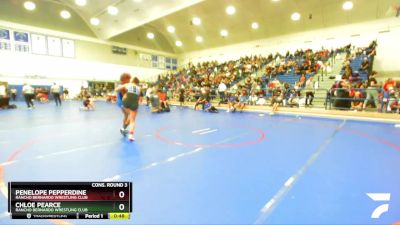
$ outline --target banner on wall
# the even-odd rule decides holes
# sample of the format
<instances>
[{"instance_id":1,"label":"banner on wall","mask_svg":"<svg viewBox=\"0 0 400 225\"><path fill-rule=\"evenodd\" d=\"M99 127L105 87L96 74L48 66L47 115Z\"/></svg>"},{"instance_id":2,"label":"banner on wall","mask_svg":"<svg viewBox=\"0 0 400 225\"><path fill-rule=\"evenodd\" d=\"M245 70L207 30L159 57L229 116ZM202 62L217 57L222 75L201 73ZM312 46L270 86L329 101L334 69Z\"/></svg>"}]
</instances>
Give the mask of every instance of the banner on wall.
<instances>
[{"instance_id":1,"label":"banner on wall","mask_svg":"<svg viewBox=\"0 0 400 225\"><path fill-rule=\"evenodd\" d=\"M0 39L4 40L8 40L9 42L10 38L10 31L6 29L0 29Z\"/></svg>"},{"instance_id":2,"label":"banner on wall","mask_svg":"<svg viewBox=\"0 0 400 225\"><path fill-rule=\"evenodd\" d=\"M0 50L4 50L9 51L11 50L10 31L6 29L0 29Z\"/></svg>"},{"instance_id":3,"label":"banner on wall","mask_svg":"<svg viewBox=\"0 0 400 225\"><path fill-rule=\"evenodd\" d=\"M62 40L62 49L63 55L64 57L73 58L75 57L75 44L73 40L63 39Z\"/></svg>"},{"instance_id":4,"label":"banner on wall","mask_svg":"<svg viewBox=\"0 0 400 225\"><path fill-rule=\"evenodd\" d=\"M37 34L31 34L31 35L32 53L37 54L46 55L47 53L47 47L46 40L46 36Z\"/></svg>"},{"instance_id":5,"label":"banner on wall","mask_svg":"<svg viewBox=\"0 0 400 225\"><path fill-rule=\"evenodd\" d=\"M22 52L26 53L30 52L29 34L30 33L24 32L15 31L13 32L14 44L14 50L17 52Z\"/></svg>"},{"instance_id":6,"label":"banner on wall","mask_svg":"<svg viewBox=\"0 0 400 225\"><path fill-rule=\"evenodd\" d=\"M14 39L16 42L29 43L29 34L25 32L22 32L14 31Z\"/></svg>"},{"instance_id":7,"label":"banner on wall","mask_svg":"<svg viewBox=\"0 0 400 225\"><path fill-rule=\"evenodd\" d=\"M62 56L62 46L61 39L56 37L52 37L48 36L47 41L48 50L48 54L51 56Z\"/></svg>"}]
</instances>

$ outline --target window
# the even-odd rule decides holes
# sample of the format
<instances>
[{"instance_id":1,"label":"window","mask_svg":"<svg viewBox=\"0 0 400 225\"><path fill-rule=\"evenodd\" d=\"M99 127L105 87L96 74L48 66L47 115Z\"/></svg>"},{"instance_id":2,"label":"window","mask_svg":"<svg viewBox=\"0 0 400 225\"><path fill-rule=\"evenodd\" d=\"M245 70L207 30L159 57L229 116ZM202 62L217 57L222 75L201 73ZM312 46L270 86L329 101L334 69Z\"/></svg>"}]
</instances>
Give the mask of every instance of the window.
<instances>
[{"instance_id":1,"label":"window","mask_svg":"<svg viewBox=\"0 0 400 225\"><path fill-rule=\"evenodd\" d=\"M161 56L159 56L158 60L159 58L159 67L157 68L164 69L166 68L166 61L165 57Z\"/></svg>"},{"instance_id":2,"label":"window","mask_svg":"<svg viewBox=\"0 0 400 225\"><path fill-rule=\"evenodd\" d=\"M151 56L152 62L152 67L154 68L158 68L158 56L157 55L153 55Z\"/></svg>"},{"instance_id":3,"label":"window","mask_svg":"<svg viewBox=\"0 0 400 225\"><path fill-rule=\"evenodd\" d=\"M177 70L178 65L177 64L177 59L176 58L172 58L171 65L173 70Z\"/></svg>"}]
</instances>

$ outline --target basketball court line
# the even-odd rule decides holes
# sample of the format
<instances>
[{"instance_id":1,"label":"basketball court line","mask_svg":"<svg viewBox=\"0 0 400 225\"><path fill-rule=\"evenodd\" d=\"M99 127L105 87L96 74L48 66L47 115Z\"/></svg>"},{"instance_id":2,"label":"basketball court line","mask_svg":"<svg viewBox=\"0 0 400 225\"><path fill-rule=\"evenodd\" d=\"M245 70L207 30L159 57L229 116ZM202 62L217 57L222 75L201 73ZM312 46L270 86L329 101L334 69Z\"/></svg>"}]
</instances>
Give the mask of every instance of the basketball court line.
<instances>
[{"instance_id":1,"label":"basketball court line","mask_svg":"<svg viewBox=\"0 0 400 225\"><path fill-rule=\"evenodd\" d=\"M309 158L303 166L294 174L290 177L288 179L284 184L272 198L261 208L260 213L254 224L264 224L265 222L273 211L284 198L287 194L293 187L294 185L304 174L314 163L319 157L326 149L333 140L338 133L344 126L346 124L346 120L345 119L334 131L318 148Z\"/></svg>"}]
</instances>

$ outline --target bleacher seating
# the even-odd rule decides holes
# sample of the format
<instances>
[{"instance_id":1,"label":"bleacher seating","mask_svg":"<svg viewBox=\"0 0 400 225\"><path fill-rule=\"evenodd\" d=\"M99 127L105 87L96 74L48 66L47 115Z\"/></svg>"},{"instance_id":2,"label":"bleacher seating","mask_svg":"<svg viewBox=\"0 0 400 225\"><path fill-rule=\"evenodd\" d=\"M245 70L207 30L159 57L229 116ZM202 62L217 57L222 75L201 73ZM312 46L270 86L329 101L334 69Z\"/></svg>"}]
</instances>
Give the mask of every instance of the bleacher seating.
<instances>
[{"instance_id":1,"label":"bleacher seating","mask_svg":"<svg viewBox=\"0 0 400 225\"><path fill-rule=\"evenodd\" d=\"M281 83L289 83L291 85L295 85L295 83L299 80L301 76L294 73L295 72L290 72L290 73L282 75L278 75L277 78ZM306 78L308 79L312 76L314 76L314 74L306 74Z\"/></svg>"},{"instance_id":2,"label":"bleacher seating","mask_svg":"<svg viewBox=\"0 0 400 225\"><path fill-rule=\"evenodd\" d=\"M365 55L361 55L357 57L356 57L351 61L350 66L352 69L353 73L359 73L359 78L360 76L361 81L365 81L368 80L368 72L366 71L359 71L360 68L364 58L368 56ZM370 57L368 57L369 62L372 67L372 65L373 63ZM342 75L344 72L344 70L341 70L340 74Z\"/></svg>"}]
</instances>

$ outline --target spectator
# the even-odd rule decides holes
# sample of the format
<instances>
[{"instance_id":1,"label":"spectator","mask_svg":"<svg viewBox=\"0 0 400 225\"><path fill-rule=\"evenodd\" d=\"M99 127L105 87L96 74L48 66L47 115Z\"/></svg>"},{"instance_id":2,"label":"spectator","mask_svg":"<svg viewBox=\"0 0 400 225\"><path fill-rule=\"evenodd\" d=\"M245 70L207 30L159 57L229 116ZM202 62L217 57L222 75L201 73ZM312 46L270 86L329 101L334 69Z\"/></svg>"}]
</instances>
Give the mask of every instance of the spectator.
<instances>
[{"instance_id":1,"label":"spectator","mask_svg":"<svg viewBox=\"0 0 400 225\"><path fill-rule=\"evenodd\" d=\"M168 101L166 92L161 90L158 90L159 102L160 100L160 106L161 112L170 112L170 109Z\"/></svg>"},{"instance_id":2,"label":"spectator","mask_svg":"<svg viewBox=\"0 0 400 225\"><path fill-rule=\"evenodd\" d=\"M268 83L268 79L266 73L263 73L261 77L262 85L263 86L267 84Z\"/></svg>"},{"instance_id":3,"label":"spectator","mask_svg":"<svg viewBox=\"0 0 400 225\"><path fill-rule=\"evenodd\" d=\"M383 86L383 94L381 103L381 107L380 112L387 112L388 105L389 107L390 105L390 99L392 94L393 96L395 92L396 82L391 78L389 78L385 83Z\"/></svg>"},{"instance_id":4,"label":"spectator","mask_svg":"<svg viewBox=\"0 0 400 225\"><path fill-rule=\"evenodd\" d=\"M34 88L26 83L24 83L22 90L23 95L25 99L25 101L27 105L28 109L34 109L35 107L33 102L35 94L34 93Z\"/></svg>"},{"instance_id":5,"label":"spectator","mask_svg":"<svg viewBox=\"0 0 400 225\"><path fill-rule=\"evenodd\" d=\"M349 95L351 97L353 97L352 105L352 109L356 110L360 110L363 109L363 100L362 100L364 97L362 93L362 89L366 88L363 86L365 85L360 84L356 86L356 89L352 90Z\"/></svg>"},{"instance_id":6,"label":"spectator","mask_svg":"<svg viewBox=\"0 0 400 225\"><path fill-rule=\"evenodd\" d=\"M149 106L150 104L150 99L152 95L153 90L151 89L153 88L149 87L146 89L145 97L146 95L146 105Z\"/></svg>"},{"instance_id":7,"label":"spectator","mask_svg":"<svg viewBox=\"0 0 400 225\"><path fill-rule=\"evenodd\" d=\"M272 109L271 114L273 115L278 109L279 105L283 103L283 99L284 93L281 89L276 89L273 94L273 97L271 103Z\"/></svg>"},{"instance_id":8,"label":"spectator","mask_svg":"<svg viewBox=\"0 0 400 225\"><path fill-rule=\"evenodd\" d=\"M205 104L204 111L207 112L213 113L217 113L219 112L218 109L215 108L210 102L206 102Z\"/></svg>"},{"instance_id":9,"label":"spectator","mask_svg":"<svg viewBox=\"0 0 400 225\"><path fill-rule=\"evenodd\" d=\"M360 71L364 71L368 72L370 68L370 66L369 61L367 57L366 56L363 60L362 65L361 63Z\"/></svg>"},{"instance_id":10,"label":"spectator","mask_svg":"<svg viewBox=\"0 0 400 225\"><path fill-rule=\"evenodd\" d=\"M400 114L400 103L398 98L389 106L391 107L391 111L394 113L396 113Z\"/></svg>"},{"instance_id":11,"label":"spectator","mask_svg":"<svg viewBox=\"0 0 400 225\"><path fill-rule=\"evenodd\" d=\"M36 96L36 100L37 100L41 103L48 103L49 101L49 96L48 91L41 89L37 89Z\"/></svg>"},{"instance_id":12,"label":"spectator","mask_svg":"<svg viewBox=\"0 0 400 225\"><path fill-rule=\"evenodd\" d=\"M184 88L181 88L179 91L179 97L180 107L183 107L185 102L185 92Z\"/></svg>"},{"instance_id":13,"label":"spectator","mask_svg":"<svg viewBox=\"0 0 400 225\"><path fill-rule=\"evenodd\" d=\"M349 78L348 78L351 83L353 83L357 82L361 80L360 78L360 74L357 72L355 72L351 74Z\"/></svg>"},{"instance_id":14,"label":"spectator","mask_svg":"<svg viewBox=\"0 0 400 225\"><path fill-rule=\"evenodd\" d=\"M80 110L86 111L93 110L95 109L94 102L92 98L90 97L92 96L86 96L83 102L83 107L80 108Z\"/></svg>"},{"instance_id":15,"label":"spectator","mask_svg":"<svg viewBox=\"0 0 400 225\"><path fill-rule=\"evenodd\" d=\"M227 88L226 84L222 81L221 81L218 87L218 91L220 98L220 103L223 102L225 102L225 93L227 89Z\"/></svg>"},{"instance_id":16,"label":"spectator","mask_svg":"<svg viewBox=\"0 0 400 225\"><path fill-rule=\"evenodd\" d=\"M258 101L257 99L256 105L258 105L262 106L266 104L266 100L263 96L259 96Z\"/></svg>"},{"instance_id":17,"label":"spectator","mask_svg":"<svg viewBox=\"0 0 400 225\"><path fill-rule=\"evenodd\" d=\"M63 95L64 100L68 100L70 98L69 95L69 91L66 87L63 92L64 97Z\"/></svg>"},{"instance_id":18,"label":"spectator","mask_svg":"<svg viewBox=\"0 0 400 225\"><path fill-rule=\"evenodd\" d=\"M51 89L50 89L53 96L55 100L56 104L56 106L61 106L61 100L60 96L61 88L58 84L54 83L53 82L53 86L51 86Z\"/></svg>"},{"instance_id":19,"label":"spectator","mask_svg":"<svg viewBox=\"0 0 400 225\"><path fill-rule=\"evenodd\" d=\"M245 107L249 100L248 97L246 89L242 89L240 96L238 108L240 111L241 112L243 111Z\"/></svg>"},{"instance_id":20,"label":"spectator","mask_svg":"<svg viewBox=\"0 0 400 225\"><path fill-rule=\"evenodd\" d=\"M314 98L314 86L313 77L311 77L307 80L306 85L306 106L311 105L313 105L312 102Z\"/></svg>"},{"instance_id":21,"label":"spectator","mask_svg":"<svg viewBox=\"0 0 400 225\"><path fill-rule=\"evenodd\" d=\"M198 100L197 100L195 105L194 110L197 110L197 106L200 105L202 106L202 110L204 110L204 107L205 103L210 101L210 100L207 95L201 95Z\"/></svg>"},{"instance_id":22,"label":"spectator","mask_svg":"<svg viewBox=\"0 0 400 225\"><path fill-rule=\"evenodd\" d=\"M298 107L299 105L299 91L295 89L289 88L291 89L287 89L286 94L287 98L287 102L286 104L291 107Z\"/></svg>"},{"instance_id":23,"label":"spectator","mask_svg":"<svg viewBox=\"0 0 400 225\"><path fill-rule=\"evenodd\" d=\"M350 62L347 62L345 66L344 67L344 71L343 76L344 76L343 78L347 80L351 77L349 76L352 76L353 72L351 66L350 67Z\"/></svg>"},{"instance_id":24,"label":"spectator","mask_svg":"<svg viewBox=\"0 0 400 225\"><path fill-rule=\"evenodd\" d=\"M304 73L303 73L299 79L298 84L299 87L303 87L304 86L306 81L306 77Z\"/></svg>"},{"instance_id":25,"label":"spectator","mask_svg":"<svg viewBox=\"0 0 400 225\"><path fill-rule=\"evenodd\" d=\"M351 85L347 79L346 80L344 75L343 74L342 80L337 82L337 84L335 94L334 107L340 110L346 109L350 109L351 107L351 102L349 94L349 89L351 86Z\"/></svg>"},{"instance_id":26,"label":"spectator","mask_svg":"<svg viewBox=\"0 0 400 225\"><path fill-rule=\"evenodd\" d=\"M366 97L364 101L363 107L364 111L370 104L372 108L377 106L378 94L378 90L379 86L375 77L377 74L376 70L375 72L374 70L369 77L366 83Z\"/></svg>"},{"instance_id":27,"label":"spectator","mask_svg":"<svg viewBox=\"0 0 400 225\"><path fill-rule=\"evenodd\" d=\"M228 97L228 108L227 112L236 112L236 109L238 101L238 96L234 94L230 93Z\"/></svg>"},{"instance_id":28,"label":"spectator","mask_svg":"<svg viewBox=\"0 0 400 225\"><path fill-rule=\"evenodd\" d=\"M249 104L252 105L256 105L257 102L259 98L258 97L255 92L252 92L252 94L249 99Z\"/></svg>"},{"instance_id":29,"label":"spectator","mask_svg":"<svg viewBox=\"0 0 400 225\"><path fill-rule=\"evenodd\" d=\"M12 88L11 91L11 97L13 101L16 101L17 93L17 89L16 88Z\"/></svg>"}]
</instances>

